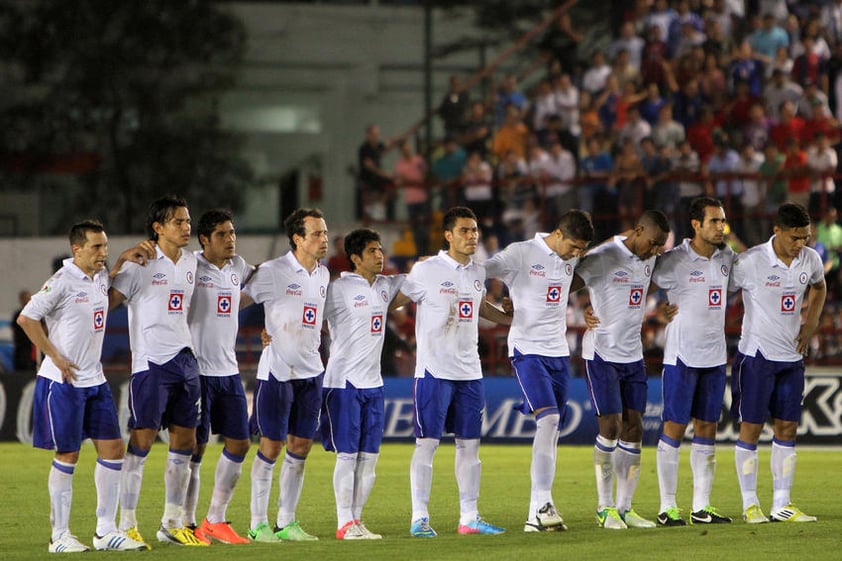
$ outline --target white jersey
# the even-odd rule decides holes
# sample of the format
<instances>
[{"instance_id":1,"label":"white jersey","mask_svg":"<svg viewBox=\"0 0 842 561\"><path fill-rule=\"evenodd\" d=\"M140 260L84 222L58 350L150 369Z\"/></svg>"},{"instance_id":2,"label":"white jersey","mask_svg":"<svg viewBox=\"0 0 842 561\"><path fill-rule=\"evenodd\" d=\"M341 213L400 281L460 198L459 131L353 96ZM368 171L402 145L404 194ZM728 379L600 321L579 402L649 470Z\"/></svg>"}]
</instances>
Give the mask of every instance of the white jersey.
<instances>
[{"instance_id":1,"label":"white jersey","mask_svg":"<svg viewBox=\"0 0 842 561\"><path fill-rule=\"evenodd\" d=\"M235 351L238 328L238 316L241 284L249 275L251 268L242 257L236 255L225 263L221 269L211 263L203 256L201 251L196 251L197 264L196 283L188 318L193 344L201 375L210 376L227 376L239 374L239 370Z\"/></svg>"},{"instance_id":2,"label":"white jersey","mask_svg":"<svg viewBox=\"0 0 842 561\"><path fill-rule=\"evenodd\" d=\"M569 291L578 259L564 260L548 246L545 240L547 234L539 233L531 240L511 244L485 263L486 275L502 279L509 288L514 306L514 314L508 337L508 356L514 356L515 352L552 357L570 356L566 335L566 316Z\"/></svg>"},{"instance_id":3,"label":"white jersey","mask_svg":"<svg viewBox=\"0 0 842 561\"><path fill-rule=\"evenodd\" d=\"M331 335L330 354L326 368L323 386L329 388L346 388L346 382L359 389L379 387L383 385L380 366L388 308L390 303L404 282L406 275L383 276L378 274L372 284L358 273L342 272L340 277L329 284L325 306L325 315Z\"/></svg>"},{"instance_id":4,"label":"white jersey","mask_svg":"<svg viewBox=\"0 0 842 561\"><path fill-rule=\"evenodd\" d=\"M596 328L587 330L583 338L582 357L593 361L595 352L605 361L619 363L635 362L643 358L641 331L647 294L656 257L642 260L632 253L624 244L625 237L615 236L613 240L596 247L581 261L576 271L588 287L594 315L601 321Z\"/></svg>"},{"instance_id":5,"label":"white jersey","mask_svg":"<svg viewBox=\"0 0 842 561\"><path fill-rule=\"evenodd\" d=\"M774 236L767 242L753 247L738 256L734 263L732 283L742 291L745 310L739 347L739 351L745 355L754 357L759 350L767 360L793 363L804 358L797 351L795 339L800 329L803 298L808 286L820 282L824 276L821 259L815 250L805 246L788 267L776 256L772 244Z\"/></svg>"},{"instance_id":6,"label":"white jersey","mask_svg":"<svg viewBox=\"0 0 842 561\"><path fill-rule=\"evenodd\" d=\"M71 384L78 387L88 387L100 385L106 381L100 363L108 308L108 297L109 277L107 270L98 271L91 279L68 258L63 261L63 267L57 271L31 299L23 309L20 314L35 321L45 320L50 341L63 356L79 367L75 372L78 379ZM62 382L62 373L49 357L45 357L37 375L59 382Z\"/></svg>"},{"instance_id":7,"label":"white jersey","mask_svg":"<svg viewBox=\"0 0 842 561\"><path fill-rule=\"evenodd\" d=\"M485 268L472 260L465 266L452 259L445 251L440 251L436 256L414 265L400 291L417 303L417 309L415 326L417 344L415 378L423 378L426 371L436 378L461 381L482 379L481 365L478 351L478 328L479 310L485 295Z\"/></svg>"},{"instance_id":8,"label":"white jersey","mask_svg":"<svg viewBox=\"0 0 842 561\"><path fill-rule=\"evenodd\" d=\"M273 338L267 354L269 371L279 381L312 378L322 373L324 369L319 351L326 293L329 280L329 273L326 267L318 263L311 274L302 266L291 251L282 256L260 265L244 290L256 303L264 303L266 332ZM259 369L257 379L268 380L267 371Z\"/></svg>"},{"instance_id":9,"label":"white jersey","mask_svg":"<svg viewBox=\"0 0 842 561\"><path fill-rule=\"evenodd\" d=\"M724 329L728 285L735 254L728 246L715 250L710 259L697 254L690 245L690 239L685 239L683 243L659 257L655 266L652 279L655 284L666 291L669 303L678 306L678 313L666 328L666 339L663 364L676 365L677 358L689 367L703 368L723 365L728 361Z\"/></svg>"},{"instance_id":10,"label":"white jersey","mask_svg":"<svg viewBox=\"0 0 842 561\"><path fill-rule=\"evenodd\" d=\"M149 370L149 363L165 364L185 348L193 348L187 318L193 293L197 261L192 252L182 248L180 257L175 264L156 246L156 257L145 266L127 261L115 278L112 286L127 298L130 341L132 353L132 374Z\"/></svg>"}]
</instances>

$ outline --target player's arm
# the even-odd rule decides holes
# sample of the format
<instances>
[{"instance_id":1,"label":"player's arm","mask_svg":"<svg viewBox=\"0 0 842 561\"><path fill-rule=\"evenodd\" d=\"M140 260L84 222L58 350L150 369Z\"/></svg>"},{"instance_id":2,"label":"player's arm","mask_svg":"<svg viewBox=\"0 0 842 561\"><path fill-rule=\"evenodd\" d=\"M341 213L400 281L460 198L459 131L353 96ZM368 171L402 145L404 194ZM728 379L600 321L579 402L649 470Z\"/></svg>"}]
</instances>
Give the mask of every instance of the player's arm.
<instances>
[{"instance_id":1,"label":"player's arm","mask_svg":"<svg viewBox=\"0 0 842 561\"><path fill-rule=\"evenodd\" d=\"M62 355L49 339L46 331L41 321L19 314L17 319L17 323L23 330L31 342L43 353L48 356L60 371L65 382L71 382L76 381L77 377L75 371L80 367Z\"/></svg>"},{"instance_id":2,"label":"player's arm","mask_svg":"<svg viewBox=\"0 0 842 561\"><path fill-rule=\"evenodd\" d=\"M255 303L254 299L245 291L241 289L240 294L240 300L239 309L241 310ZM250 281L261 264L256 265L258 266L251 267L249 272L242 284L244 288Z\"/></svg>"},{"instance_id":3,"label":"player's arm","mask_svg":"<svg viewBox=\"0 0 842 561\"><path fill-rule=\"evenodd\" d=\"M810 286L808 297L808 308L805 322L801 327L795 340L798 352L803 355L807 354L809 347L809 341L818 329L820 318L826 297L827 291L825 280L823 278L818 282Z\"/></svg>"},{"instance_id":4,"label":"player's arm","mask_svg":"<svg viewBox=\"0 0 842 561\"><path fill-rule=\"evenodd\" d=\"M388 310L391 311L402 307L410 303L411 299L400 291L399 290L390 303Z\"/></svg>"},{"instance_id":5,"label":"player's arm","mask_svg":"<svg viewBox=\"0 0 842 561\"><path fill-rule=\"evenodd\" d=\"M479 312L480 317L502 325L511 325L512 318L512 314L507 313L493 304L486 300L483 300Z\"/></svg>"},{"instance_id":6,"label":"player's arm","mask_svg":"<svg viewBox=\"0 0 842 561\"><path fill-rule=\"evenodd\" d=\"M155 257L156 253L156 245L154 241L150 240L143 240L135 246L124 251L119 255L116 264L109 270L109 276L113 279L120 270L125 262L133 262L143 266Z\"/></svg>"}]
</instances>

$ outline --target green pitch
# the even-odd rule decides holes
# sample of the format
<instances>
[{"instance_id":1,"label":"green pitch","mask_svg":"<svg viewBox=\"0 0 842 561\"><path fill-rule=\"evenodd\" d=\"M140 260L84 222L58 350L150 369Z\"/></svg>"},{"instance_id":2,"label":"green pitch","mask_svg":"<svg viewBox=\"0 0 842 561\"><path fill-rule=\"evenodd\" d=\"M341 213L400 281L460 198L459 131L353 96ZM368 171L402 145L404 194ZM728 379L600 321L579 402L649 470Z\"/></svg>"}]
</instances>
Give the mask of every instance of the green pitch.
<instances>
[{"instance_id":1,"label":"green pitch","mask_svg":"<svg viewBox=\"0 0 842 561\"><path fill-rule=\"evenodd\" d=\"M467 559L559 560L747 560L790 559L810 561L842 558L840 534L842 487L842 451L799 450L794 499L805 511L819 517L818 523L747 525L741 521L741 507L730 445L719 446L717 477L713 494L713 504L736 521L731 525L615 531L599 529L594 521L595 491L591 447L560 446L554 498L570 530L562 533L525 534L521 531L528 507L530 447L489 445L482 448L483 474L479 511L490 522L508 528L503 536L460 536L455 533L458 520L458 496L454 479L452 442L444 442L436 457L430 521L440 537L424 540L409 537L410 507L408 466L413 447L407 444L384 445L378 467L378 478L363 517L368 528L385 536L380 542L340 542L335 539L335 511L332 490L333 456L316 448L308 460L304 489L298 513L303 528L321 539L314 543L255 544L233 546L215 544L209 548L186 548L156 543L155 534L163 507L163 467L166 445L156 444L146 465L138 514L141 532L154 548L148 553L93 552L83 556L190 560L230 559L232 555L261 559L332 560L350 561ZM15 443L0 443L0 560L46 559L50 531L46 482L52 453ZM90 545L95 524L93 479L94 449L85 445L76 471L71 528L83 543ZM634 505L639 514L655 519L659 506L654 447L646 447L643 453L642 471ZM254 451L250 451L229 514L235 528L244 535L249 522L249 477ZM202 490L198 516L205 516L220 447L211 445L202 468ZM692 487L689 463L689 444L684 444L680 469L679 502L688 516ZM759 496L768 515L772 495L767 444L760 453ZM276 513L278 465L269 514L272 521Z\"/></svg>"}]
</instances>

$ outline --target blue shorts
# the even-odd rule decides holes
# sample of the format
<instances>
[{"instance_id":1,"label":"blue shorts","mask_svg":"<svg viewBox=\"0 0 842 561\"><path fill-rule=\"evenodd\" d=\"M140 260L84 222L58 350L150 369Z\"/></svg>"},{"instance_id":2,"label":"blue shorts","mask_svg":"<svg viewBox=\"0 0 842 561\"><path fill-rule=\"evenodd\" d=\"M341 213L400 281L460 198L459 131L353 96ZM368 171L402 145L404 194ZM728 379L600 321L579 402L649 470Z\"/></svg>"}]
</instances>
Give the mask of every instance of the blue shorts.
<instances>
[{"instance_id":1,"label":"blue shorts","mask_svg":"<svg viewBox=\"0 0 842 561\"><path fill-rule=\"evenodd\" d=\"M523 414L529 414L537 410L547 408L556 408L563 418L566 407L569 381L569 357L549 357L538 355L524 355L516 351L511 360L515 375L524 397L524 401L518 408Z\"/></svg>"},{"instance_id":2,"label":"blue shorts","mask_svg":"<svg viewBox=\"0 0 842 561\"><path fill-rule=\"evenodd\" d=\"M356 453L360 452L379 453L384 429L384 387L357 389L348 382L345 388L324 388L323 393L323 401L321 423L321 430L324 450L345 453Z\"/></svg>"},{"instance_id":3,"label":"blue shorts","mask_svg":"<svg viewBox=\"0 0 842 561\"><path fill-rule=\"evenodd\" d=\"M605 361L595 353L593 360L585 360L587 384L593 407L597 416L620 414L627 409L645 412L647 395L647 375L643 360L629 363L617 363Z\"/></svg>"},{"instance_id":4,"label":"blue shorts","mask_svg":"<svg viewBox=\"0 0 842 561\"><path fill-rule=\"evenodd\" d=\"M300 438L313 439L317 428L322 400L322 391L323 373L315 377L302 380L279 381L270 374L268 380L258 380L254 391L252 416L250 420L250 430L252 434L258 434L272 440L285 442L289 434Z\"/></svg>"},{"instance_id":5,"label":"blue shorts","mask_svg":"<svg viewBox=\"0 0 842 561\"><path fill-rule=\"evenodd\" d=\"M250 437L248 418L247 403L239 374L221 377L209 376L200 376L202 406L200 422L197 428L197 442L204 445L208 442L211 431L215 434L220 434L224 437L236 440L246 440Z\"/></svg>"},{"instance_id":6,"label":"blue shorts","mask_svg":"<svg viewBox=\"0 0 842 561\"><path fill-rule=\"evenodd\" d=\"M35 447L62 452L72 452L80 450L82 441L87 438L98 440L108 440L121 438L116 408L109 385L105 383L97 386L80 388L66 383L57 382L41 376L37 376L33 401L33 443Z\"/></svg>"},{"instance_id":7,"label":"blue shorts","mask_svg":"<svg viewBox=\"0 0 842 561\"><path fill-rule=\"evenodd\" d=\"M726 382L726 372L725 365L701 368L689 367L678 359L675 365L664 365L662 390L664 407L662 420L682 424L688 424L691 418L709 422L718 422L722 412L722 406Z\"/></svg>"},{"instance_id":8,"label":"blue shorts","mask_svg":"<svg viewBox=\"0 0 842 561\"><path fill-rule=\"evenodd\" d=\"M740 422L763 424L770 414L775 419L799 422L801 415L801 405L804 388L804 361L784 362L769 361L758 351L755 357L750 357L738 352L733 362L731 383L732 395L731 414Z\"/></svg>"},{"instance_id":9,"label":"blue shorts","mask_svg":"<svg viewBox=\"0 0 842 561\"><path fill-rule=\"evenodd\" d=\"M172 424L193 429L199 423L201 391L197 361L191 350L185 348L172 359L164 364L149 363L149 370L133 374L130 381L129 391L130 429L157 429L165 428Z\"/></svg>"},{"instance_id":10,"label":"blue shorts","mask_svg":"<svg viewBox=\"0 0 842 561\"><path fill-rule=\"evenodd\" d=\"M415 378L413 392L415 437L420 438L428 438L441 439L444 432L453 433L459 438L470 439L477 439L481 437L483 409L485 404L482 379L463 381L446 380L433 377L428 371L423 378Z\"/></svg>"}]
</instances>

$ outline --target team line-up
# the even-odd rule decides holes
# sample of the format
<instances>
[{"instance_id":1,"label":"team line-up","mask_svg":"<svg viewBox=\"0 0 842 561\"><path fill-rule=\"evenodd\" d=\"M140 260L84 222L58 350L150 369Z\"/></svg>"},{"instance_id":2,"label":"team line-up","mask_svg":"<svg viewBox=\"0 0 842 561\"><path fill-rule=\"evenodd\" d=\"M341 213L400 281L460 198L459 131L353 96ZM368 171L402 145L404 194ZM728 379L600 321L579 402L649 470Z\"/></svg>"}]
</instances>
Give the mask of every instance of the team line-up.
<instances>
[{"instance_id":1,"label":"team line-up","mask_svg":"<svg viewBox=\"0 0 842 561\"><path fill-rule=\"evenodd\" d=\"M74 224L69 235L72 255L22 310L18 322L45 357L36 378L33 445L56 451L49 475L51 553L88 551L69 529L73 474L83 439L92 438L96 451L97 524L92 544L96 550L147 550L136 516L146 458L161 427L169 431L164 511L156 537L160 542L182 545L316 540L296 519L306 460L317 434L336 457L333 479L337 517L336 539L381 539L362 522L362 510L373 487L384 422L384 394L380 363L388 310L415 302L417 354L413 394L415 443L410 468L412 510L410 535L420 538L436 538L428 512L435 452L444 433L455 434L455 471L460 500L459 534L502 534L505 530L481 518L478 507L481 471L479 453L484 395L478 344L479 317L509 326L508 353L524 400L519 411L536 419L525 533L567 530L552 497L559 433L565 415L570 371L565 319L569 293L587 288L590 311L582 346L588 389L599 425L594 450L598 524L606 530L686 525L676 500L681 440L693 420L690 460L694 482L690 524L731 523L731 519L711 505L716 431L726 384L725 312L728 293L741 292L745 310L738 352L732 363L732 413L740 424L735 458L745 523L816 521L793 504L790 496L795 470L795 441L804 387L804 356L818 324L826 293L821 259L807 244L812 227L805 208L790 202L779 207L771 239L738 255L725 244L726 217L721 201L700 196L688 209L693 236L664 253L670 226L661 211L645 211L631 230L587 250L595 235L589 214L576 209L564 213L553 232L512 244L483 264L473 261L479 235L476 215L467 207L452 207L443 217L444 249L414 265L409 274L383 275L384 257L378 232L364 227L345 236L344 249L352 268L332 282L322 261L328 250L328 229L318 209L297 209L284 222L291 250L254 268L236 253L236 233L230 211L207 211L198 222L199 251L189 251L191 220L186 200L170 196L151 203L146 223L148 239L121 254L109 271L107 239L103 224L92 220ZM647 379L640 336L648 291L663 288L670 304L663 365L663 428L656 452L661 504L656 522L640 516L632 504L640 470ZM113 399L100 362L107 310L126 302L133 365L128 397L130 438L124 446ZM265 334L250 418L235 353L239 309L253 303L265 305ZM251 470L251 518L246 538L235 531L225 516L254 433L260 438ZM211 432L225 437L207 516L196 524L200 464ZM757 494L759 436L768 417L774 423L770 465L775 489L768 518ZM485 280L494 277L506 282L511 299L502 310L485 300ZM283 450L277 518L269 523L268 507L275 466ZM330 332L330 357L325 368L319 353L323 322Z\"/></svg>"}]
</instances>

